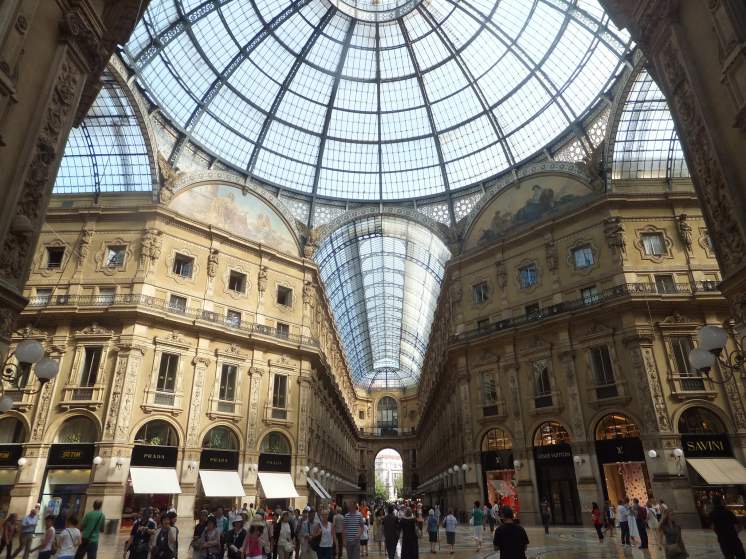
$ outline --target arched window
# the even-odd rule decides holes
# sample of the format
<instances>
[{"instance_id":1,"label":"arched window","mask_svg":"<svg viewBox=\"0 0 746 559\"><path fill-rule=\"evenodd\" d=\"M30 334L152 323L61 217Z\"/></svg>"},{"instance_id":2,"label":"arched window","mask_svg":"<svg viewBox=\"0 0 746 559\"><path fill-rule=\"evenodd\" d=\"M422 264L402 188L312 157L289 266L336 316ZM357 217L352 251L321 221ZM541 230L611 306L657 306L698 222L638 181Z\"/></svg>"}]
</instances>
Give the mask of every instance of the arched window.
<instances>
[{"instance_id":1,"label":"arched window","mask_svg":"<svg viewBox=\"0 0 746 559\"><path fill-rule=\"evenodd\" d=\"M512 437L506 432L499 428L493 428L486 433L482 441L482 451L491 451L508 450L512 449Z\"/></svg>"},{"instance_id":2,"label":"arched window","mask_svg":"<svg viewBox=\"0 0 746 559\"><path fill-rule=\"evenodd\" d=\"M640 438L640 431L638 427L631 418L622 414L609 414L601 419L597 425L596 432L596 440L606 440L620 438Z\"/></svg>"},{"instance_id":3,"label":"arched window","mask_svg":"<svg viewBox=\"0 0 746 559\"><path fill-rule=\"evenodd\" d=\"M684 411L679 419L678 426L679 433L696 434L707 434L724 433L726 430L720 418L714 413L706 408L697 406L698 407L692 407Z\"/></svg>"},{"instance_id":4,"label":"arched window","mask_svg":"<svg viewBox=\"0 0 746 559\"><path fill-rule=\"evenodd\" d=\"M392 429L398 427L398 405L395 399L388 396L385 396L379 400L377 408L377 427L385 429Z\"/></svg>"},{"instance_id":5,"label":"arched window","mask_svg":"<svg viewBox=\"0 0 746 559\"><path fill-rule=\"evenodd\" d=\"M90 418L83 416L75 416L66 420L60 428L55 442L64 444L77 443L95 443L98 438L98 432L95 424Z\"/></svg>"},{"instance_id":6,"label":"arched window","mask_svg":"<svg viewBox=\"0 0 746 559\"><path fill-rule=\"evenodd\" d=\"M287 438L279 432L274 431L267 434L260 445L260 452L270 454L283 454L287 455L291 454L290 444Z\"/></svg>"},{"instance_id":7,"label":"arched window","mask_svg":"<svg viewBox=\"0 0 746 559\"><path fill-rule=\"evenodd\" d=\"M210 430L203 439L202 447L207 449L230 450L235 451L239 449L238 439L232 430L222 426L218 426Z\"/></svg>"},{"instance_id":8,"label":"arched window","mask_svg":"<svg viewBox=\"0 0 746 559\"><path fill-rule=\"evenodd\" d=\"M566 429L559 423L555 421L551 421L541 424L536 430L534 438L534 446L545 446L571 442L570 441L570 436Z\"/></svg>"},{"instance_id":9,"label":"arched window","mask_svg":"<svg viewBox=\"0 0 746 559\"><path fill-rule=\"evenodd\" d=\"M142 426L138 431L135 437L135 444L162 446L178 446L178 436L175 430L170 424L165 421L159 420L153 420Z\"/></svg>"},{"instance_id":10,"label":"arched window","mask_svg":"<svg viewBox=\"0 0 746 559\"><path fill-rule=\"evenodd\" d=\"M0 444L19 444L25 442L26 435L23 423L18 419L14 417L7 417L0 420Z\"/></svg>"}]
</instances>

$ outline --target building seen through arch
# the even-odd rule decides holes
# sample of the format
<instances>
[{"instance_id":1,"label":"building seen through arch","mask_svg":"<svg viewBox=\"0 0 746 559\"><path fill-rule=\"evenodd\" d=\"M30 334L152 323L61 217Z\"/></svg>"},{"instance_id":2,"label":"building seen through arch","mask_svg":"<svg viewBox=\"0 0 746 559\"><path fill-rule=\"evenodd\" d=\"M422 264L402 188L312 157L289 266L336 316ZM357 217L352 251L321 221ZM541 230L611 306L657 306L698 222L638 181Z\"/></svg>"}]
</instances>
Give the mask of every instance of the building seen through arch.
<instances>
[{"instance_id":1,"label":"building seen through arch","mask_svg":"<svg viewBox=\"0 0 746 559\"><path fill-rule=\"evenodd\" d=\"M61 528L65 515L84 513L101 497L111 532L127 528L145 503L191 518L202 508L232 508L242 501L293 509L361 499L411 497L464 512L476 501L510 505L524 525L539 524L541 506L550 508L555 525L588 525L591 503L631 498L674 502L684 527L708 526L713 500L720 495L733 513L746 519L746 412L739 368L726 366L743 326L746 239L744 113L743 25L746 9L737 2L678 3L662 14L659 2L508 0L482 5L451 0L250 2L82 1L74 14L18 0L0 9L0 196L0 309L0 349L7 358L0 403L0 515L27 512L37 501ZM704 326L723 328L724 350L707 353ZM33 363L20 360L33 342L44 350ZM717 353L721 363L701 368L699 361ZM49 383L39 381L52 368L59 372Z\"/></svg>"}]
</instances>

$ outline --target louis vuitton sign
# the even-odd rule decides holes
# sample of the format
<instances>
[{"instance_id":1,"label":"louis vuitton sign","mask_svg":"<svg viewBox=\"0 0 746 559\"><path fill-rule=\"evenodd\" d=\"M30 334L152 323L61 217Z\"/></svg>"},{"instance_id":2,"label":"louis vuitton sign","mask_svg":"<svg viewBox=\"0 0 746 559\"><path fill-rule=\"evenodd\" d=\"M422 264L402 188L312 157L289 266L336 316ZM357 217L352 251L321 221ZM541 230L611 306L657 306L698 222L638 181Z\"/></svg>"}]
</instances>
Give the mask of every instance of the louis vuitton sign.
<instances>
[{"instance_id":1,"label":"louis vuitton sign","mask_svg":"<svg viewBox=\"0 0 746 559\"><path fill-rule=\"evenodd\" d=\"M596 441L596 451L598 460L600 464L631 462L645 462L642 441L638 438L616 438L614 439Z\"/></svg>"}]
</instances>

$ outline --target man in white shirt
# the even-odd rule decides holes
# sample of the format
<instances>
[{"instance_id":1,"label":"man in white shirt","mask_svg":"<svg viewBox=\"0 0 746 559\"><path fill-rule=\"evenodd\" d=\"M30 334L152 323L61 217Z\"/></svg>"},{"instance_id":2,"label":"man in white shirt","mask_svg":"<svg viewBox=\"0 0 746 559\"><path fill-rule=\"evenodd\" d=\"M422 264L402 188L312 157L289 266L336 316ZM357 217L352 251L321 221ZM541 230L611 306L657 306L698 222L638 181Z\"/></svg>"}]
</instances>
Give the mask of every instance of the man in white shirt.
<instances>
[{"instance_id":1,"label":"man in white shirt","mask_svg":"<svg viewBox=\"0 0 746 559\"><path fill-rule=\"evenodd\" d=\"M619 519L619 523L621 532L621 541L622 545L631 545L630 537L629 522L630 511L624 500L620 500L617 509L617 515Z\"/></svg>"}]
</instances>

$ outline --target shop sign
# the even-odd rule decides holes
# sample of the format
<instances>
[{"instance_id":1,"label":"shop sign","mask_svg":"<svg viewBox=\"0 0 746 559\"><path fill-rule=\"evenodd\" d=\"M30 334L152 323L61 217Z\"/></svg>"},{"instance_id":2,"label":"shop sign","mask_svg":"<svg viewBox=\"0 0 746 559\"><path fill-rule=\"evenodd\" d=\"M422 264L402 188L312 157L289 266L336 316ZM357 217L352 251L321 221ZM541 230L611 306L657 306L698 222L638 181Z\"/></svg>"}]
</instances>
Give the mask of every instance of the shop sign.
<instances>
[{"instance_id":1,"label":"shop sign","mask_svg":"<svg viewBox=\"0 0 746 559\"><path fill-rule=\"evenodd\" d=\"M730 457L733 455L727 434L723 433L719 434L682 434L681 438L682 442L682 448L687 458L706 457Z\"/></svg>"},{"instance_id":2,"label":"shop sign","mask_svg":"<svg viewBox=\"0 0 746 559\"><path fill-rule=\"evenodd\" d=\"M78 444L55 444L51 445L47 462L47 467L77 467L90 468L95 454L95 445L91 443L82 443Z\"/></svg>"},{"instance_id":3,"label":"shop sign","mask_svg":"<svg viewBox=\"0 0 746 559\"><path fill-rule=\"evenodd\" d=\"M534 447L534 454L536 462L548 462L559 461L564 462L572 460L572 450L569 444L561 443L563 444L550 445L539 447Z\"/></svg>"},{"instance_id":4,"label":"shop sign","mask_svg":"<svg viewBox=\"0 0 746 559\"><path fill-rule=\"evenodd\" d=\"M598 461L602 464L624 462L645 462L642 441L638 438L616 438L618 439L600 440L596 441L596 450Z\"/></svg>"},{"instance_id":5,"label":"shop sign","mask_svg":"<svg viewBox=\"0 0 746 559\"><path fill-rule=\"evenodd\" d=\"M177 447L165 446L134 445L130 465L138 467L161 467L174 468L177 463L177 459L178 451Z\"/></svg>"},{"instance_id":6,"label":"shop sign","mask_svg":"<svg viewBox=\"0 0 746 559\"><path fill-rule=\"evenodd\" d=\"M258 471L273 472L291 472L291 455L286 455L263 453L259 455L258 466Z\"/></svg>"},{"instance_id":7,"label":"shop sign","mask_svg":"<svg viewBox=\"0 0 746 559\"><path fill-rule=\"evenodd\" d=\"M203 449L200 458L200 469L207 470L217 470L238 471L238 452L221 450L207 449Z\"/></svg>"},{"instance_id":8,"label":"shop sign","mask_svg":"<svg viewBox=\"0 0 746 559\"><path fill-rule=\"evenodd\" d=\"M510 470L514 469L514 463L513 453L510 451L485 451L481 453L483 470L485 471L498 470Z\"/></svg>"},{"instance_id":9,"label":"shop sign","mask_svg":"<svg viewBox=\"0 0 746 559\"><path fill-rule=\"evenodd\" d=\"M21 457L23 450L22 444L0 444L0 468L16 468L18 459Z\"/></svg>"}]
</instances>

